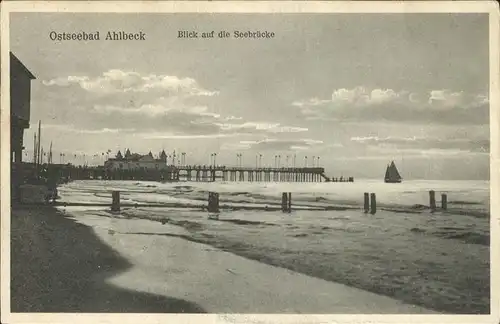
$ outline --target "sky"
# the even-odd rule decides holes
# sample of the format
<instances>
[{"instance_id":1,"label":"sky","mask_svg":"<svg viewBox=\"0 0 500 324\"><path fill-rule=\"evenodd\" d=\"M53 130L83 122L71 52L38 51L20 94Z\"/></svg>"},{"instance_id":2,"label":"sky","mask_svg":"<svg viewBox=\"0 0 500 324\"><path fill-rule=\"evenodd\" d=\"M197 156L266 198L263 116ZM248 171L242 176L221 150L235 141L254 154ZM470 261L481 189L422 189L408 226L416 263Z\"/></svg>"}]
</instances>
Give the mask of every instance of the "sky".
<instances>
[{"instance_id":1,"label":"sky","mask_svg":"<svg viewBox=\"0 0 500 324\"><path fill-rule=\"evenodd\" d=\"M12 13L10 19L11 50L37 78L32 83L31 127L25 133L26 154L31 154L37 121L42 120L42 144L45 150L53 143L54 155L65 152L65 162L103 163L90 157L111 150L110 156L129 148L132 152L156 154L163 149L169 154L185 152L187 164L209 164L213 153L217 153L217 164L235 165L239 153L245 166L255 166L256 155L262 155L261 166L274 166L278 154L281 166L292 165L294 154L296 166L317 165L325 167L327 175L382 178L387 164L393 159L405 179L489 179L489 81L488 16L484 14L115 14ZM276 33L273 39L178 39L178 30L209 31L267 31ZM52 41L48 35L52 32L100 32L101 41ZM146 41L103 41L106 31L144 32Z\"/></svg>"}]
</instances>

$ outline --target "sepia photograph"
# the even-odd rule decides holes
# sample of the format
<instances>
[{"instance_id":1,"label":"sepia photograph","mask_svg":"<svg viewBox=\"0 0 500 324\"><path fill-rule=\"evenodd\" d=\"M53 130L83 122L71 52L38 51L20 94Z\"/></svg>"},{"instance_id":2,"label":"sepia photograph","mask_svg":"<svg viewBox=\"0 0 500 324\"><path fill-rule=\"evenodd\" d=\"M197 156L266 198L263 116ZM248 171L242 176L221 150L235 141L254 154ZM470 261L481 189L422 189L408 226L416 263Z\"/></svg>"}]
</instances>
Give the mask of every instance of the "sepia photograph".
<instances>
[{"instance_id":1,"label":"sepia photograph","mask_svg":"<svg viewBox=\"0 0 500 324\"><path fill-rule=\"evenodd\" d=\"M338 316L384 315L375 321L397 320L396 315L426 316L417 321L457 322L463 314L476 323L498 323L498 282L493 270L498 262L499 135L498 92L498 6L491 2L471 3L439 2L406 6L400 3L376 2L358 6L344 2L333 3L279 2L142 3L133 1L125 3L2 3L2 174L2 323L57 322L43 315L54 314L59 322L77 322L80 315L94 314L93 321L110 323L114 315L126 313L122 320L133 322L162 318L154 323L182 321L173 315L227 314L209 318L191 317L190 322L268 323L257 316L274 313L273 322L280 322L280 316L293 315L297 323L305 323L309 314L340 323ZM236 314L256 315L252 320Z\"/></svg>"}]
</instances>

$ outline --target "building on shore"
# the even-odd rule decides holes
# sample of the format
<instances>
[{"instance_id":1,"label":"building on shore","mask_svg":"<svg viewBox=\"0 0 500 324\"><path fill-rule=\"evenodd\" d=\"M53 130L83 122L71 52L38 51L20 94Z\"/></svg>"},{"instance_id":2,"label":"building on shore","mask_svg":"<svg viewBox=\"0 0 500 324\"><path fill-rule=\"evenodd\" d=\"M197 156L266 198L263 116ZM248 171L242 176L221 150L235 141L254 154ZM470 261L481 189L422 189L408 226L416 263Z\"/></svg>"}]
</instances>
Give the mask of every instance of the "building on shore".
<instances>
[{"instance_id":1,"label":"building on shore","mask_svg":"<svg viewBox=\"0 0 500 324\"><path fill-rule=\"evenodd\" d=\"M165 152L166 151L162 151L159 158L155 158L151 152L145 155L141 155L136 153L131 153L128 149L123 157L122 153L119 151L115 158L109 158L104 164L104 168L108 170L164 170L170 168L167 164L167 156Z\"/></svg>"},{"instance_id":2,"label":"building on shore","mask_svg":"<svg viewBox=\"0 0 500 324\"><path fill-rule=\"evenodd\" d=\"M37 79L14 54L10 51L10 124L11 136L10 140L11 148L11 191L12 199L16 199L18 195L18 189L23 180L22 160L24 145L24 130L30 127L31 96L31 80Z\"/></svg>"}]
</instances>

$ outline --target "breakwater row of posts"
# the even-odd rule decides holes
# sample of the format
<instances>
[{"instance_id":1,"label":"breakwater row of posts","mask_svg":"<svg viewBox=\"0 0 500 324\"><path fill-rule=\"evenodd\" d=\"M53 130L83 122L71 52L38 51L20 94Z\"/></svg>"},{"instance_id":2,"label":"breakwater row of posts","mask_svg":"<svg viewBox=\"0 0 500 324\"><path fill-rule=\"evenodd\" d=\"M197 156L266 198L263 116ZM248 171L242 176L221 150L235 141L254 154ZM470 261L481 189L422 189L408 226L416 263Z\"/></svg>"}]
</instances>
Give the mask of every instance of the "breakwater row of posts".
<instances>
[{"instance_id":1,"label":"breakwater row of posts","mask_svg":"<svg viewBox=\"0 0 500 324\"><path fill-rule=\"evenodd\" d=\"M292 192L283 192L281 196L281 206L271 204L264 207L258 206L249 206L221 205L218 192L208 192L207 204L178 204L174 203L154 204L122 203L120 196L120 191L111 191L111 203L87 203L53 202L53 204L60 206L108 206L112 212L120 212L122 207L129 207L138 208L145 207L168 208L200 208L207 211L209 214L218 214L221 209L234 210L242 209L268 211L277 211L281 210L284 213L291 213L294 208L292 201ZM446 192L441 194L441 207L436 206L435 190L429 190L429 205L424 208L432 212L448 210L447 203L448 200ZM363 195L363 205L362 209L365 213L376 214L378 209L377 204L376 194L365 192ZM312 206L296 205L295 207L297 210L306 208L308 210L319 211L334 210L361 209L358 207L327 206ZM384 208L382 210L391 211L401 211Z\"/></svg>"},{"instance_id":2,"label":"breakwater row of posts","mask_svg":"<svg viewBox=\"0 0 500 324\"><path fill-rule=\"evenodd\" d=\"M155 181L184 181L207 182L221 181L238 182L246 181L251 182L354 182L354 177L337 177L331 178L326 175L323 167L307 167L291 168L287 167L275 168L259 168L195 165L189 166L170 166L166 168L158 169L107 169L103 167L84 167L80 166L51 164L42 166L45 174L49 177L55 177L63 180L61 182L72 180L122 180Z\"/></svg>"}]
</instances>

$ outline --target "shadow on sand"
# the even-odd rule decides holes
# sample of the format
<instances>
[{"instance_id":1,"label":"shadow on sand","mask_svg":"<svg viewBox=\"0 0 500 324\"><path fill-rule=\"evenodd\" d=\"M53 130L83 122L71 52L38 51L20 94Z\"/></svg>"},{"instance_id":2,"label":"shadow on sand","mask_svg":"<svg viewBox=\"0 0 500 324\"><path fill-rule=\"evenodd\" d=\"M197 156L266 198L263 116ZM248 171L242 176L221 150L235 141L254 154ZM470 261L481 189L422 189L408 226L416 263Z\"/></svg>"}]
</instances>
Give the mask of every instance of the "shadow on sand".
<instances>
[{"instance_id":1,"label":"shadow on sand","mask_svg":"<svg viewBox=\"0 0 500 324\"><path fill-rule=\"evenodd\" d=\"M11 312L66 312L161 313L206 313L200 306L184 300L119 288L108 283L107 279L127 270L131 267L130 263L98 238L89 227L74 222L52 207L37 208L15 207L12 209L11 236Z\"/></svg>"}]
</instances>

